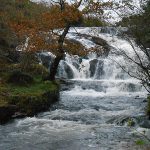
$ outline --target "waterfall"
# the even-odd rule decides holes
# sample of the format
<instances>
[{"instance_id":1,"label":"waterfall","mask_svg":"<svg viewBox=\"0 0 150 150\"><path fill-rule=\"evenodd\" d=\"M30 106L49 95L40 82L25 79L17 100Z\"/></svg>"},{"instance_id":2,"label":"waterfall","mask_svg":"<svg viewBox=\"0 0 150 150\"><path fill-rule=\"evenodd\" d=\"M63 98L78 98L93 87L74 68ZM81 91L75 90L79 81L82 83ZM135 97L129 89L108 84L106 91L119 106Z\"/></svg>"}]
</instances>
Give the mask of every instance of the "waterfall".
<instances>
[{"instance_id":1,"label":"waterfall","mask_svg":"<svg viewBox=\"0 0 150 150\"><path fill-rule=\"evenodd\" d=\"M96 45L87 35L99 37L107 41L111 48L108 55L103 56L92 53L85 57L75 56L71 56L66 53L66 57L60 62L57 74L57 76L66 79L60 86L60 99L57 103L53 104L47 112L41 113L33 117L29 117L18 119L12 121L5 125L0 126L0 150L21 149L26 150L30 149L35 150L83 150L120 150L129 149L136 150L139 148L145 148L142 146L149 146L145 139L145 144L139 146L134 142L143 139L143 135L150 139L150 129L150 121L146 119L145 112L146 103L145 96L146 93L138 80L132 78L127 74L115 63L114 59L120 63L126 64L126 62L121 55L116 55L113 51L118 47L124 50L134 58L134 53L131 51L132 47L128 42L118 37L118 33L114 29L106 28L106 30L99 28L76 28L80 36L72 28L67 36L67 37L81 42L85 47L89 48ZM48 68L55 57L50 53L40 53L41 63ZM136 72L136 66L130 63L129 69Z\"/></svg>"},{"instance_id":2,"label":"waterfall","mask_svg":"<svg viewBox=\"0 0 150 150\"><path fill-rule=\"evenodd\" d=\"M104 88L103 87L103 92L117 92L115 93L124 92L143 92L144 90L139 81L135 79L132 78L119 67L114 60L118 61L116 62L126 63L123 56L119 55L113 53L113 51L119 47L120 48L128 52L129 54L135 56L132 52L132 47L128 41L124 40L117 36L119 32L119 29L113 28L76 28L77 32L81 34L80 36L77 34L75 30L71 29L67 37L81 42L86 48L92 47L96 44L94 42L92 45L92 41L88 38L85 37L85 33L88 35L92 36L96 36L101 38L107 41L111 48L108 57L98 56L94 53L89 54L86 58L82 58L78 56L73 57L67 54L66 55L65 61L67 66L71 69L73 73L72 79L75 80L90 80L94 81L99 80L99 81ZM67 69L59 69L58 72L59 72L63 71L63 76L59 73L59 76L62 77L68 78L70 72L71 71L67 72ZM130 69L134 70L138 69L136 67L131 65ZM61 62L60 66L60 68L64 68L64 64L63 62L63 66ZM127 29L121 29L124 31ZM80 37L83 35L84 33L84 37Z\"/></svg>"},{"instance_id":3,"label":"waterfall","mask_svg":"<svg viewBox=\"0 0 150 150\"><path fill-rule=\"evenodd\" d=\"M78 27L75 31L72 27L67 36L68 39L75 40L79 42L88 49L97 46L98 42L94 43L94 42L91 37L97 37L106 41L110 48L108 55L104 53L105 54L98 55L95 53L91 53L86 56L87 57L73 56L66 53L64 58L60 63L58 68L57 75L60 78L66 79L81 80L86 80L97 81L104 87L99 89L103 89L103 92L117 92L115 93L124 92L144 92L144 90L139 81L131 77L121 69L119 65L117 65L116 61L120 63L124 66L128 67L129 71L132 70L132 72L136 72L137 68L137 66L136 66L130 62L126 61L124 57L120 55L113 53L118 49L120 49L124 51L130 56L135 59L135 54L131 45L128 41L123 39L119 36L122 30L122 32L126 32L127 28L121 28L121 31L119 28L109 27L95 28L97 27L90 28L86 28ZM41 55L41 59L43 63L46 67L50 65L53 58L52 54L47 54L46 56L43 52ZM145 57L141 52L139 48L140 47L136 47L137 51L139 49L138 53L144 58Z\"/></svg>"}]
</instances>

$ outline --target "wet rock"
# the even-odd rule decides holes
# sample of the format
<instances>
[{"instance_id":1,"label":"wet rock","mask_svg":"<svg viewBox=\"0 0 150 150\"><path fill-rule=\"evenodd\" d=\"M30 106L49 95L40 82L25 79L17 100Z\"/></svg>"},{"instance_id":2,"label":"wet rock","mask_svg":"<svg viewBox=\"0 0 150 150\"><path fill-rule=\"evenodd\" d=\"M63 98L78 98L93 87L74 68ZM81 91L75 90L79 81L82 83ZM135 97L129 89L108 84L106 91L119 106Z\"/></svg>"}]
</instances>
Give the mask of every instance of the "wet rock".
<instances>
[{"instance_id":1,"label":"wet rock","mask_svg":"<svg viewBox=\"0 0 150 150\"><path fill-rule=\"evenodd\" d=\"M118 32L117 28L115 27L102 27L101 29L101 33L107 33L112 35L116 35Z\"/></svg>"},{"instance_id":2,"label":"wet rock","mask_svg":"<svg viewBox=\"0 0 150 150\"><path fill-rule=\"evenodd\" d=\"M139 95L135 97L135 99L139 99L140 98ZM131 89L132 89L132 88L131 87Z\"/></svg>"},{"instance_id":3,"label":"wet rock","mask_svg":"<svg viewBox=\"0 0 150 150\"><path fill-rule=\"evenodd\" d=\"M104 72L103 68L104 62L101 60L99 60L97 65L97 69L95 77L96 79L100 79L102 76L103 74L104 76Z\"/></svg>"},{"instance_id":4,"label":"wet rock","mask_svg":"<svg viewBox=\"0 0 150 150\"><path fill-rule=\"evenodd\" d=\"M144 101L143 99L143 103L144 103L148 102L146 98Z\"/></svg>"},{"instance_id":5,"label":"wet rock","mask_svg":"<svg viewBox=\"0 0 150 150\"><path fill-rule=\"evenodd\" d=\"M14 115L14 114L18 109L18 107L14 105L10 105L6 106L1 106L0 109L0 124L4 124L5 123L10 119L11 119L12 115Z\"/></svg>"},{"instance_id":6,"label":"wet rock","mask_svg":"<svg viewBox=\"0 0 150 150\"><path fill-rule=\"evenodd\" d=\"M47 53L40 53L39 56L43 65L47 68L49 68L51 64L54 59L55 58L51 55Z\"/></svg>"},{"instance_id":7,"label":"wet rock","mask_svg":"<svg viewBox=\"0 0 150 150\"><path fill-rule=\"evenodd\" d=\"M110 46L108 44L105 40L98 37L92 37L91 40L96 44L103 47L104 51L103 49L103 53L102 50L99 55L102 55L106 57L107 56L108 56L110 50Z\"/></svg>"},{"instance_id":8,"label":"wet rock","mask_svg":"<svg viewBox=\"0 0 150 150\"><path fill-rule=\"evenodd\" d=\"M14 116L13 114L12 117L13 118L19 118L17 119L22 118L23 118L27 116L27 114L19 112L15 112Z\"/></svg>"},{"instance_id":9,"label":"wet rock","mask_svg":"<svg viewBox=\"0 0 150 150\"><path fill-rule=\"evenodd\" d=\"M72 79L74 76L74 74L72 68L64 61L62 61L61 63L61 67L59 64L58 73L57 71L57 76L61 77L62 78Z\"/></svg>"},{"instance_id":10,"label":"wet rock","mask_svg":"<svg viewBox=\"0 0 150 150\"><path fill-rule=\"evenodd\" d=\"M60 80L57 79L61 84L60 90L62 91L66 91L71 89L75 87L74 86L73 82L63 79L58 79Z\"/></svg>"},{"instance_id":11,"label":"wet rock","mask_svg":"<svg viewBox=\"0 0 150 150\"><path fill-rule=\"evenodd\" d=\"M94 59L89 62L90 64L90 73L91 71L90 77L93 77L95 73L96 69L96 68L98 61L97 59Z\"/></svg>"},{"instance_id":12,"label":"wet rock","mask_svg":"<svg viewBox=\"0 0 150 150\"><path fill-rule=\"evenodd\" d=\"M95 105L91 107L97 111L99 111L100 107L96 105Z\"/></svg>"},{"instance_id":13,"label":"wet rock","mask_svg":"<svg viewBox=\"0 0 150 150\"><path fill-rule=\"evenodd\" d=\"M131 83L127 84L127 87L128 91L133 92L137 91L136 90L136 88L135 84ZM135 99L138 99L140 97L138 96L137 95Z\"/></svg>"},{"instance_id":14,"label":"wet rock","mask_svg":"<svg viewBox=\"0 0 150 150\"><path fill-rule=\"evenodd\" d=\"M71 63L73 64L73 67L74 65L76 69L79 69L79 64L76 62Z\"/></svg>"},{"instance_id":15,"label":"wet rock","mask_svg":"<svg viewBox=\"0 0 150 150\"><path fill-rule=\"evenodd\" d=\"M82 63L82 59L83 58L79 57L79 63Z\"/></svg>"},{"instance_id":16,"label":"wet rock","mask_svg":"<svg viewBox=\"0 0 150 150\"><path fill-rule=\"evenodd\" d=\"M139 127L146 128L150 129L150 120L143 120L139 125L141 126Z\"/></svg>"},{"instance_id":17,"label":"wet rock","mask_svg":"<svg viewBox=\"0 0 150 150\"><path fill-rule=\"evenodd\" d=\"M89 62L90 64L90 77L93 77L95 74L96 79L97 78L101 77L104 73L103 68L103 61L101 60L94 59Z\"/></svg>"},{"instance_id":18,"label":"wet rock","mask_svg":"<svg viewBox=\"0 0 150 150\"><path fill-rule=\"evenodd\" d=\"M64 63L64 69L67 75L68 80L69 79L72 79L74 76L73 70L71 69L69 65L65 62Z\"/></svg>"}]
</instances>

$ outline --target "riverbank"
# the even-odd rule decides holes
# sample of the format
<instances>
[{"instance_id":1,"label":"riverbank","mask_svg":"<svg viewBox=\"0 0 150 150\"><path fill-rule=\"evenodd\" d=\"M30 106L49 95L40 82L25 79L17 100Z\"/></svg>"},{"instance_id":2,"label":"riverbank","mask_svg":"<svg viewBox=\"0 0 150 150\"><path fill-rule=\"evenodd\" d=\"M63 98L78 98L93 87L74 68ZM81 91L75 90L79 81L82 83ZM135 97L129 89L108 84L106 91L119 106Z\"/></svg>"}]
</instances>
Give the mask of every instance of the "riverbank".
<instances>
[{"instance_id":1,"label":"riverbank","mask_svg":"<svg viewBox=\"0 0 150 150\"><path fill-rule=\"evenodd\" d=\"M51 105L59 99L59 87L58 83L55 82L45 81L42 80L42 77L38 76L31 77L30 83L24 84L20 84L18 79L17 78L16 83L10 82L9 82L3 79L9 75L5 73L5 77L4 75L2 76L1 74L0 87L0 124L1 124L5 123L11 119L15 118L19 118L27 116L33 116L40 112L48 110Z\"/></svg>"}]
</instances>

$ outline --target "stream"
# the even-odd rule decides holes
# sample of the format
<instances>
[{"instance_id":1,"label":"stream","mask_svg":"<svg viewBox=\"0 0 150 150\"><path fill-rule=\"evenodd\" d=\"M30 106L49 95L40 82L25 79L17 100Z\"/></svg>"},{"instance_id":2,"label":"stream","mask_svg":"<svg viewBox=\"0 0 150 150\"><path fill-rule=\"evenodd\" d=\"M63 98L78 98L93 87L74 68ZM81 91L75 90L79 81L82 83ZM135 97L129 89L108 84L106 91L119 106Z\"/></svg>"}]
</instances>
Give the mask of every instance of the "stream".
<instances>
[{"instance_id":1,"label":"stream","mask_svg":"<svg viewBox=\"0 0 150 150\"><path fill-rule=\"evenodd\" d=\"M148 149L148 143L144 146L140 146L135 143L142 138L144 138L141 133L145 133L146 137L150 135L149 130L145 127L144 123L146 120L145 112L146 102L146 97L147 93L138 80L132 78L122 71L122 70L116 63L109 59L109 57L114 58L123 63L125 59L121 56L115 55L110 52L108 57L101 57L91 54L86 58L83 58L81 62L78 56L73 57L66 54L66 59L61 61L58 73L59 77L63 78L65 83L61 85L60 97L60 101L53 105L48 112L41 113L34 117L27 117L23 119L17 119L7 124L0 127L0 150L139 150ZM120 48L125 49L130 52L131 48L130 44L126 41L116 36L116 31L106 30L110 32L101 33L101 32L92 33L89 28L77 28L79 33L98 36L106 40L111 47L111 49L120 46ZM68 38L75 39L88 47L94 47L96 44L91 41L90 37L88 38L82 37L76 34L73 28L68 35ZM132 66L131 64L131 69L136 69Z\"/></svg>"}]
</instances>

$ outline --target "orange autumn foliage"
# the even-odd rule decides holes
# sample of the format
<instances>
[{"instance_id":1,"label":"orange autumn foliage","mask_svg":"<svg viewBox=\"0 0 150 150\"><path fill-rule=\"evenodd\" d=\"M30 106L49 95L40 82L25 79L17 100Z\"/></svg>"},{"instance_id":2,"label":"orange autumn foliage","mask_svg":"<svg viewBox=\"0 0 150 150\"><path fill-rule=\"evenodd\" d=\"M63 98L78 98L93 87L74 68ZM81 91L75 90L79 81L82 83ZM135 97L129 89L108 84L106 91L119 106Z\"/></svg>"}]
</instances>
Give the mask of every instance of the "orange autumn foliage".
<instances>
[{"instance_id":1,"label":"orange autumn foliage","mask_svg":"<svg viewBox=\"0 0 150 150\"><path fill-rule=\"evenodd\" d=\"M36 4L40 9L38 10L37 11L29 0L16 0L14 4L16 9L14 14L11 16L5 12L5 14L0 12L0 15L4 15L9 17L6 17L6 21L8 25L16 34L21 40L24 39L19 47L27 51L32 51L34 52L43 50L48 51L50 51L55 54L59 54L59 50L60 46L59 43L60 33L56 32L56 30L61 29L63 30L68 24L72 26L76 25L81 22L83 18L83 14L87 13L96 12L103 13L102 7L106 7L111 5L111 3L101 3L90 1L86 8L82 11L82 12L78 10L76 3L71 5L64 3L64 9L62 10L60 5L56 3L56 4L52 5L49 7L43 4ZM88 52L83 46L80 45L80 49L78 44L73 44L72 42L68 42L68 40L65 40L63 44L63 49L69 53L75 54L84 55ZM26 45L25 42L29 42ZM28 41L26 40L28 37ZM75 49L79 49L78 51Z\"/></svg>"},{"instance_id":2,"label":"orange autumn foliage","mask_svg":"<svg viewBox=\"0 0 150 150\"><path fill-rule=\"evenodd\" d=\"M20 8L16 11L16 15L15 18L11 18L8 22L8 24L11 28L16 34L19 38L24 38L24 39L28 38L28 44L24 45L25 39L23 42L19 48L26 49L26 51L38 51L43 50L50 51L55 54L59 53L58 47L59 49L58 42L59 34L55 32L56 33L52 32L57 29L61 29L65 28L66 24L70 24L75 25L75 24L80 22L82 18L82 13L73 5L71 5L65 4L65 10L63 11L62 12L59 5L54 5L45 11L41 13L36 14L35 16L30 17L23 12Z\"/></svg>"}]
</instances>

